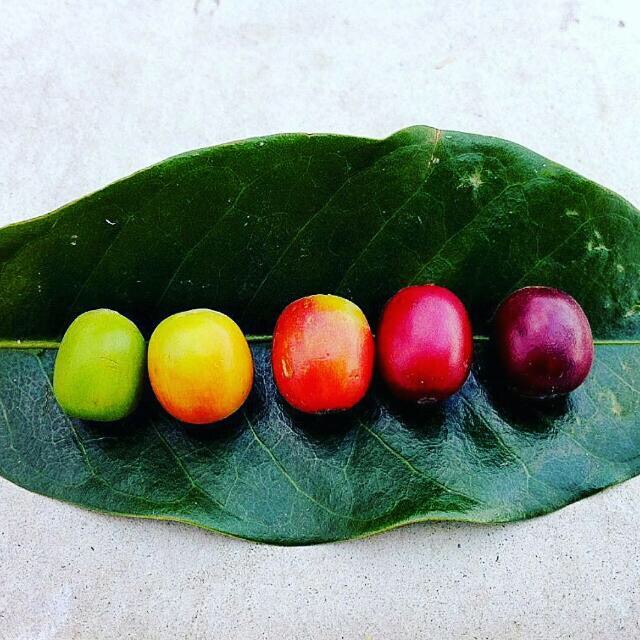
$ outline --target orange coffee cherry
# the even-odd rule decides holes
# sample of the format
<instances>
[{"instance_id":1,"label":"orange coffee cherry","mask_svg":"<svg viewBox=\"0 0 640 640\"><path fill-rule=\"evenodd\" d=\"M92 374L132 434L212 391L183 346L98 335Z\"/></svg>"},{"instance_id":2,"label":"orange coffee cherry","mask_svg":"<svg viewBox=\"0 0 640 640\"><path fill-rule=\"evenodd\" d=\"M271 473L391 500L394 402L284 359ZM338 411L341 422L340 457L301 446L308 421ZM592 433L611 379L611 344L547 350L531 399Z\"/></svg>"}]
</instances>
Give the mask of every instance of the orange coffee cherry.
<instances>
[{"instance_id":1,"label":"orange coffee cherry","mask_svg":"<svg viewBox=\"0 0 640 640\"><path fill-rule=\"evenodd\" d=\"M179 420L193 424L205 424L219 421L231 415L242 406L250 392L253 381L253 360L247 340L236 323L224 314L207 309L197 309L172 315L159 324L150 339L148 353L148 367L151 384L157 398L166 411Z\"/></svg>"},{"instance_id":2,"label":"orange coffee cherry","mask_svg":"<svg viewBox=\"0 0 640 640\"><path fill-rule=\"evenodd\" d=\"M287 306L278 319L273 338L272 362L275 380L279 391L289 404L302 411L312 413L349 409L359 402L368 390L372 377L375 351L373 338L368 322L360 308L348 300L334 295L313 295L299 299Z\"/></svg>"}]
</instances>

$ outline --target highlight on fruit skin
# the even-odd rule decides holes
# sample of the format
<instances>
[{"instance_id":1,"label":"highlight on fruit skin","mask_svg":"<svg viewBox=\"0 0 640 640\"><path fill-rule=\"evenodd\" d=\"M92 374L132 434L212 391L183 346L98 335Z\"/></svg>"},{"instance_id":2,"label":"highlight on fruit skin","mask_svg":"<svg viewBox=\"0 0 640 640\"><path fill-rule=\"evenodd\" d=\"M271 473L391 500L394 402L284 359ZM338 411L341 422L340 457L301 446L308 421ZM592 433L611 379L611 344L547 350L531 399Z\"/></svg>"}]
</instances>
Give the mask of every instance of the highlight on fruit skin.
<instances>
[{"instance_id":1,"label":"highlight on fruit skin","mask_svg":"<svg viewBox=\"0 0 640 640\"><path fill-rule=\"evenodd\" d=\"M251 391L254 373L252 355L246 339L238 325L225 314L208 309L196 309L175 314L165 319L157 326L150 339L148 353L148 368L151 385L158 400L167 412L182 422L193 424L205 424L217 422L230 416L242 406Z\"/></svg>"},{"instance_id":2,"label":"highlight on fruit skin","mask_svg":"<svg viewBox=\"0 0 640 640\"><path fill-rule=\"evenodd\" d=\"M65 413L72 417L95 421L114 421L124 418L136 408L143 383L146 347L144 338L134 323L115 311L107 309L97 309L80 314L70 325L61 341L54 366L53 387L55 398Z\"/></svg>"},{"instance_id":3,"label":"highlight on fruit skin","mask_svg":"<svg viewBox=\"0 0 640 640\"><path fill-rule=\"evenodd\" d=\"M467 379L471 365L473 349L472 327L466 308L458 297L446 288L434 285L418 285L403 288L389 300L382 313L377 336L378 365L381 376L396 396L407 401L423 404L444 400L459 390Z\"/></svg>"},{"instance_id":4,"label":"highlight on fruit skin","mask_svg":"<svg viewBox=\"0 0 640 640\"><path fill-rule=\"evenodd\" d=\"M272 363L275 381L280 393L291 406L306 413L318 413L350 409L364 397L370 385L373 373L375 349L372 333L367 320L360 308L352 302L339 296L318 294L299 299L288 305L278 318L273 336Z\"/></svg>"},{"instance_id":5,"label":"highlight on fruit skin","mask_svg":"<svg viewBox=\"0 0 640 640\"><path fill-rule=\"evenodd\" d=\"M546 398L571 392L583 383L591 369L594 356L592 333L588 319L577 301L565 292L550 287L530 286L516 291L506 298L497 310L494 322L494 337L497 354L509 386L521 395L534 398Z\"/></svg>"}]
</instances>

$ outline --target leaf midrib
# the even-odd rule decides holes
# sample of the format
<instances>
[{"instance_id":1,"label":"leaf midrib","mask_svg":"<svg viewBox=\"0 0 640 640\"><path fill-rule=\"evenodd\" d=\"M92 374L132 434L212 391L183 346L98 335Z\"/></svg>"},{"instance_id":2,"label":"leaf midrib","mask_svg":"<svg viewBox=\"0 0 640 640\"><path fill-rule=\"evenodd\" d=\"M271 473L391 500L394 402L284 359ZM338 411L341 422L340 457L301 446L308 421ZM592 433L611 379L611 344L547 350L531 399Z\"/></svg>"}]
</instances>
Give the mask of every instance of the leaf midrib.
<instances>
[{"instance_id":1,"label":"leaf midrib","mask_svg":"<svg viewBox=\"0 0 640 640\"><path fill-rule=\"evenodd\" d=\"M50 340L0 340L0 349L21 350L39 349L42 350L54 350L58 349L60 345L60 341ZM640 339L594 339L592 343L596 346L640 346ZM246 338L249 343L267 343L272 341L273 336L268 333L263 335L247 335ZM485 342L489 341L489 336L477 335L472 338L476 342Z\"/></svg>"}]
</instances>

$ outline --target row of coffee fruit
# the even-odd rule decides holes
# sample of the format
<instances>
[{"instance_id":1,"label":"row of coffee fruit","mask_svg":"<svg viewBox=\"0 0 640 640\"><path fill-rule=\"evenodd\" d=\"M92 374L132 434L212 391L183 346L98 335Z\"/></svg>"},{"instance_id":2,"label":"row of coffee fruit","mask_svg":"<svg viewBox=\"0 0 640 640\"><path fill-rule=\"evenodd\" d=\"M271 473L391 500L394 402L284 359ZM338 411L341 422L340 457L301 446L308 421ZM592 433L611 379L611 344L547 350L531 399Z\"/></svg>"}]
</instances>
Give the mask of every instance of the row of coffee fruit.
<instances>
[{"instance_id":1,"label":"row of coffee fruit","mask_svg":"<svg viewBox=\"0 0 640 640\"><path fill-rule=\"evenodd\" d=\"M470 318L461 300L449 290L434 284L406 287L391 298L383 310L375 341L364 313L352 301L333 295L311 295L292 302L278 318L273 335L272 363L275 382L282 397L295 409L311 414L351 409L366 395L372 381L375 360L381 376L393 393L405 402L423 404L441 401L460 390L470 372L473 350L473 336ZM254 369L252 355L246 338L236 322L221 312L199 308L169 316L158 325L147 344L135 324L114 310L98 309L82 314L71 323L60 345L54 369L54 393L62 409L72 417L98 421L118 421L136 408L147 369L152 389L163 408L178 420L193 424L211 424L227 418L243 405L253 386ZM543 398L570 392L582 383L591 369L594 353L591 329L582 308L569 294L547 287L526 287L511 294L499 307L494 320L495 345L506 385L523 396Z\"/></svg>"}]
</instances>

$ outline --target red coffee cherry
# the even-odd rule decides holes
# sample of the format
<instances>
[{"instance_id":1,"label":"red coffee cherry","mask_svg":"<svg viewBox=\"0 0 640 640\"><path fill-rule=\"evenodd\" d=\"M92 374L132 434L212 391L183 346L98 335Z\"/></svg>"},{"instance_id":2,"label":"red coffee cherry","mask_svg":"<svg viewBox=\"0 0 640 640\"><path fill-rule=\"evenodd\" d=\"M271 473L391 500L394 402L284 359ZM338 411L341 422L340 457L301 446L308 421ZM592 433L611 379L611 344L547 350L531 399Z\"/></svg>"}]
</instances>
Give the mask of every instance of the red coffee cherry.
<instances>
[{"instance_id":1,"label":"red coffee cherry","mask_svg":"<svg viewBox=\"0 0 640 640\"><path fill-rule=\"evenodd\" d=\"M287 402L300 411L314 413L350 409L362 399L370 386L373 371L375 348L370 328L366 318L358 306L346 299L333 295L312 295L295 301L286 307L278 319L273 335L272 363L276 385Z\"/></svg>"},{"instance_id":2,"label":"red coffee cherry","mask_svg":"<svg viewBox=\"0 0 640 640\"><path fill-rule=\"evenodd\" d=\"M389 300L382 314L377 337L378 358L381 375L394 393L400 398L419 403L428 403L442 400L453 394L461 388L468 376L472 359L473 339L471 323L465 307L458 297L446 288L434 285L409 286L401 290Z\"/></svg>"}]
</instances>

